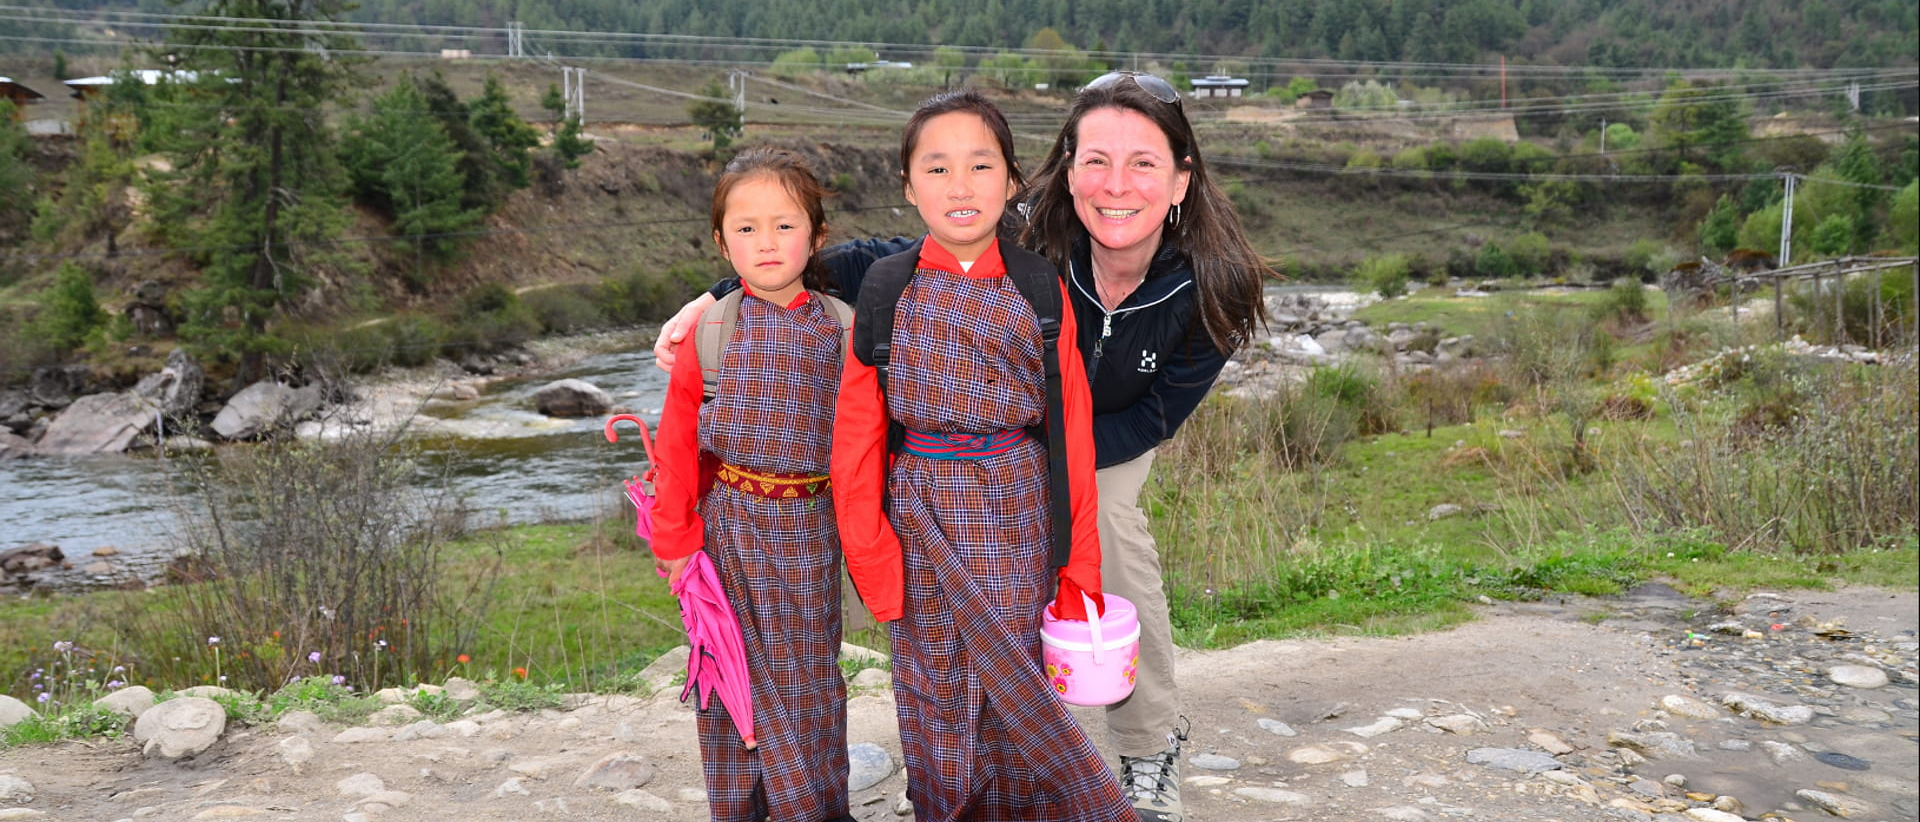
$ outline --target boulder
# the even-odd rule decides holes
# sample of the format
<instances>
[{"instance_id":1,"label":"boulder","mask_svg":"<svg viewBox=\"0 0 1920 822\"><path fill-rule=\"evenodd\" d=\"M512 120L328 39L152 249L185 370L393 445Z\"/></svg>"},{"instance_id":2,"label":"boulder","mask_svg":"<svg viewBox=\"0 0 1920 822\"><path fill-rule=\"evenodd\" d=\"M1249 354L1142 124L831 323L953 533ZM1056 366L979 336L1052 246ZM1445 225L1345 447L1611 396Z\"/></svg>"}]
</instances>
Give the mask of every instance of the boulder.
<instances>
[{"instance_id":1,"label":"boulder","mask_svg":"<svg viewBox=\"0 0 1920 822\"><path fill-rule=\"evenodd\" d=\"M134 386L133 393L154 404L168 420L183 420L189 418L200 401L204 382L204 372L183 349L175 349L168 357L166 366L160 371L143 378Z\"/></svg>"},{"instance_id":2,"label":"boulder","mask_svg":"<svg viewBox=\"0 0 1920 822\"><path fill-rule=\"evenodd\" d=\"M585 381L570 378L555 381L541 388L534 397L537 408L541 414L558 417L591 417L605 414L611 409L612 399L604 390Z\"/></svg>"},{"instance_id":3,"label":"boulder","mask_svg":"<svg viewBox=\"0 0 1920 822\"><path fill-rule=\"evenodd\" d=\"M31 377L28 389L29 396L35 404L55 409L62 408L73 402L74 398L87 393L90 381L88 370L83 366L45 366L35 369Z\"/></svg>"},{"instance_id":4,"label":"boulder","mask_svg":"<svg viewBox=\"0 0 1920 822\"><path fill-rule=\"evenodd\" d=\"M174 759L190 756L203 752L215 742L223 731L227 717L219 703L203 697L180 697L155 705L140 715L134 726L134 737L147 757Z\"/></svg>"},{"instance_id":5,"label":"boulder","mask_svg":"<svg viewBox=\"0 0 1920 822\"><path fill-rule=\"evenodd\" d=\"M154 706L155 700L153 692L144 686L132 685L121 689L99 699L95 700L94 704L128 717L137 718Z\"/></svg>"},{"instance_id":6,"label":"boulder","mask_svg":"<svg viewBox=\"0 0 1920 822\"><path fill-rule=\"evenodd\" d=\"M4 427L0 427L0 463L11 459L35 454L36 450L31 440L18 436L12 431Z\"/></svg>"},{"instance_id":7,"label":"boulder","mask_svg":"<svg viewBox=\"0 0 1920 822\"><path fill-rule=\"evenodd\" d=\"M11 696L0 694L0 728L6 728L18 723L34 715L35 711L25 703Z\"/></svg>"},{"instance_id":8,"label":"boulder","mask_svg":"<svg viewBox=\"0 0 1920 822\"><path fill-rule=\"evenodd\" d=\"M11 574L22 574L59 568L65 560L64 553L56 546L34 543L24 547L0 553L0 571Z\"/></svg>"},{"instance_id":9,"label":"boulder","mask_svg":"<svg viewBox=\"0 0 1920 822\"><path fill-rule=\"evenodd\" d=\"M215 418L212 428L215 433L228 440L256 439L284 426L290 426L318 410L321 404L321 390L317 385L296 389L281 383L263 380L247 387L230 399Z\"/></svg>"},{"instance_id":10,"label":"boulder","mask_svg":"<svg viewBox=\"0 0 1920 822\"><path fill-rule=\"evenodd\" d=\"M155 405L133 394L112 393L88 395L73 401L52 422L36 444L36 448L41 454L60 455L99 453L117 453L125 451L138 435L155 422Z\"/></svg>"},{"instance_id":11,"label":"boulder","mask_svg":"<svg viewBox=\"0 0 1920 822\"><path fill-rule=\"evenodd\" d=\"M141 282L133 291L132 300L124 311L136 332L147 337L160 337L172 334L174 327L173 321L166 308L167 298L166 287L157 281L150 280Z\"/></svg>"}]
</instances>

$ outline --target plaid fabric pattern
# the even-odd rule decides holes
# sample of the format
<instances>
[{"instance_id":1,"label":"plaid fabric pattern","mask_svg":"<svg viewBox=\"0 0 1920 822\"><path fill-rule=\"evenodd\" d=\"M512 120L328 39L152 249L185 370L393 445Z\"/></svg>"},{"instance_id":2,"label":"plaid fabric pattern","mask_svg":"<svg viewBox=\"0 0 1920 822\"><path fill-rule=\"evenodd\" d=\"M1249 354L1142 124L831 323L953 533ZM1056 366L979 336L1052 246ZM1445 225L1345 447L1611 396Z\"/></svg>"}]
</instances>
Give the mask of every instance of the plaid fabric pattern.
<instances>
[{"instance_id":1,"label":"plaid fabric pattern","mask_svg":"<svg viewBox=\"0 0 1920 822\"><path fill-rule=\"evenodd\" d=\"M1028 438L1001 455L963 462L901 454L889 477L890 519L903 544L907 614L893 624L894 684L912 802L920 822L1015 820L1135 820L1108 768L1046 682L1040 665L1039 617L1053 587L1047 563L1048 519L1045 447ZM1037 322L1013 284L921 270L903 297L896 323L888 399L890 415L912 430L958 433L1018 428L1041 421L1045 410Z\"/></svg>"},{"instance_id":2,"label":"plaid fabric pattern","mask_svg":"<svg viewBox=\"0 0 1920 822\"><path fill-rule=\"evenodd\" d=\"M716 699L697 718L711 818L717 822L830 819L847 812L846 690L837 661L842 636L839 549L830 495L788 499L770 498L716 483L702 499L706 546L743 629L752 682L758 749L746 751L722 704ZM701 409L701 446L728 462L768 471L825 475L830 455L832 415L841 367L841 326L821 304L812 301L790 312L750 296L743 301L736 336L725 349L718 395Z\"/></svg>"}]
</instances>

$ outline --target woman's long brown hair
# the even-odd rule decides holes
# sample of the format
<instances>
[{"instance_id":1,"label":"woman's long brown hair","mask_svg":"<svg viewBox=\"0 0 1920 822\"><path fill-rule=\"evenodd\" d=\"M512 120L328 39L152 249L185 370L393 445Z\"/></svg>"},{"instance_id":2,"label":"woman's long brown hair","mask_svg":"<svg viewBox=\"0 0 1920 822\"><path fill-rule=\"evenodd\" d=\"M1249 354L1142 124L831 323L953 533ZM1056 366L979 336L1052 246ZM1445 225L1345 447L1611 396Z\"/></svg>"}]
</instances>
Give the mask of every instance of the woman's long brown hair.
<instances>
[{"instance_id":1,"label":"woman's long brown hair","mask_svg":"<svg viewBox=\"0 0 1920 822\"><path fill-rule=\"evenodd\" d=\"M1251 246L1227 196L1210 179L1192 128L1178 102L1162 102L1133 82L1122 81L1082 90L1076 97L1059 136L1033 180L1023 244L1047 257L1064 272L1076 241L1089 235L1075 211L1069 180L1081 120L1088 112L1109 108L1136 111L1154 123L1167 138L1179 168L1192 175L1176 222L1166 227L1164 236L1187 258L1194 272L1203 326L1217 349L1229 355L1251 341L1256 321L1264 322L1262 279L1279 276Z\"/></svg>"}]
</instances>

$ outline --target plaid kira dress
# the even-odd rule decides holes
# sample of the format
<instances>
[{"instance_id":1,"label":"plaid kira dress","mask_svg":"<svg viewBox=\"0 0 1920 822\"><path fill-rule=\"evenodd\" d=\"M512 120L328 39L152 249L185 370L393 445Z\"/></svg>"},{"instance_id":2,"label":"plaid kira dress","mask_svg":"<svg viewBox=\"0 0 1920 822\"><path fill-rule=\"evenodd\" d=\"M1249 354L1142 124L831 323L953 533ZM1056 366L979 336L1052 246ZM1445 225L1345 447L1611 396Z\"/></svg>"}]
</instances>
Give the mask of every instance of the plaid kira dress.
<instances>
[{"instance_id":1,"label":"plaid kira dress","mask_svg":"<svg viewBox=\"0 0 1920 822\"><path fill-rule=\"evenodd\" d=\"M837 661L842 637L839 547L830 494L790 500L759 496L716 481L700 501L706 547L742 626L751 676L758 749L747 751L718 698L698 714L698 729L712 819L718 822L760 822L767 819L818 822L847 813L846 689ZM826 475L831 451L833 413L842 363L840 323L820 300L806 299L786 310L751 295L742 301L736 334L725 350L715 398L699 407L699 448L723 462L753 471Z\"/></svg>"},{"instance_id":2,"label":"plaid kira dress","mask_svg":"<svg viewBox=\"0 0 1920 822\"><path fill-rule=\"evenodd\" d=\"M900 453L887 480L888 517L900 541L904 567L905 616L891 623L894 686L912 802L921 822L1016 820L1135 820L1114 778L1043 676L1039 637L1041 611L1055 590L1047 555L1050 535L1046 447L1030 437L1005 453L977 460L950 460ZM1022 428L1043 422L1046 402L1039 328L1034 312L1007 276L984 278L930 268L925 253L896 313L886 399L889 415L910 430L938 434L974 434ZM948 256L929 241L928 253ZM973 270L999 263L983 258Z\"/></svg>"}]
</instances>

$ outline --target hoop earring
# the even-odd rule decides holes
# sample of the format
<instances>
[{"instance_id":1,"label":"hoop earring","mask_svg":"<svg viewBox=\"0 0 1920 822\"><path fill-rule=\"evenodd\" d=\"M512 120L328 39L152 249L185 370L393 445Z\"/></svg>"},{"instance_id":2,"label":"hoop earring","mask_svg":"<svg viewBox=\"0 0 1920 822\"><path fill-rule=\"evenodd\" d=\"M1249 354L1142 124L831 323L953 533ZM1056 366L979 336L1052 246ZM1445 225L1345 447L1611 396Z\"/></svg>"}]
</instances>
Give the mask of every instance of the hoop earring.
<instances>
[{"instance_id":1,"label":"hoop earring","mask_svg":"<svg viewBox=\"0 0 1920 822\"><path fill-rule=\"evenodd\" d=\"M1169 226L1177 226L1179 222L1181 205L1179 203L1175 203L1170 210L1168 214L1168 222Z\"/></svg>"}]
</instances>

